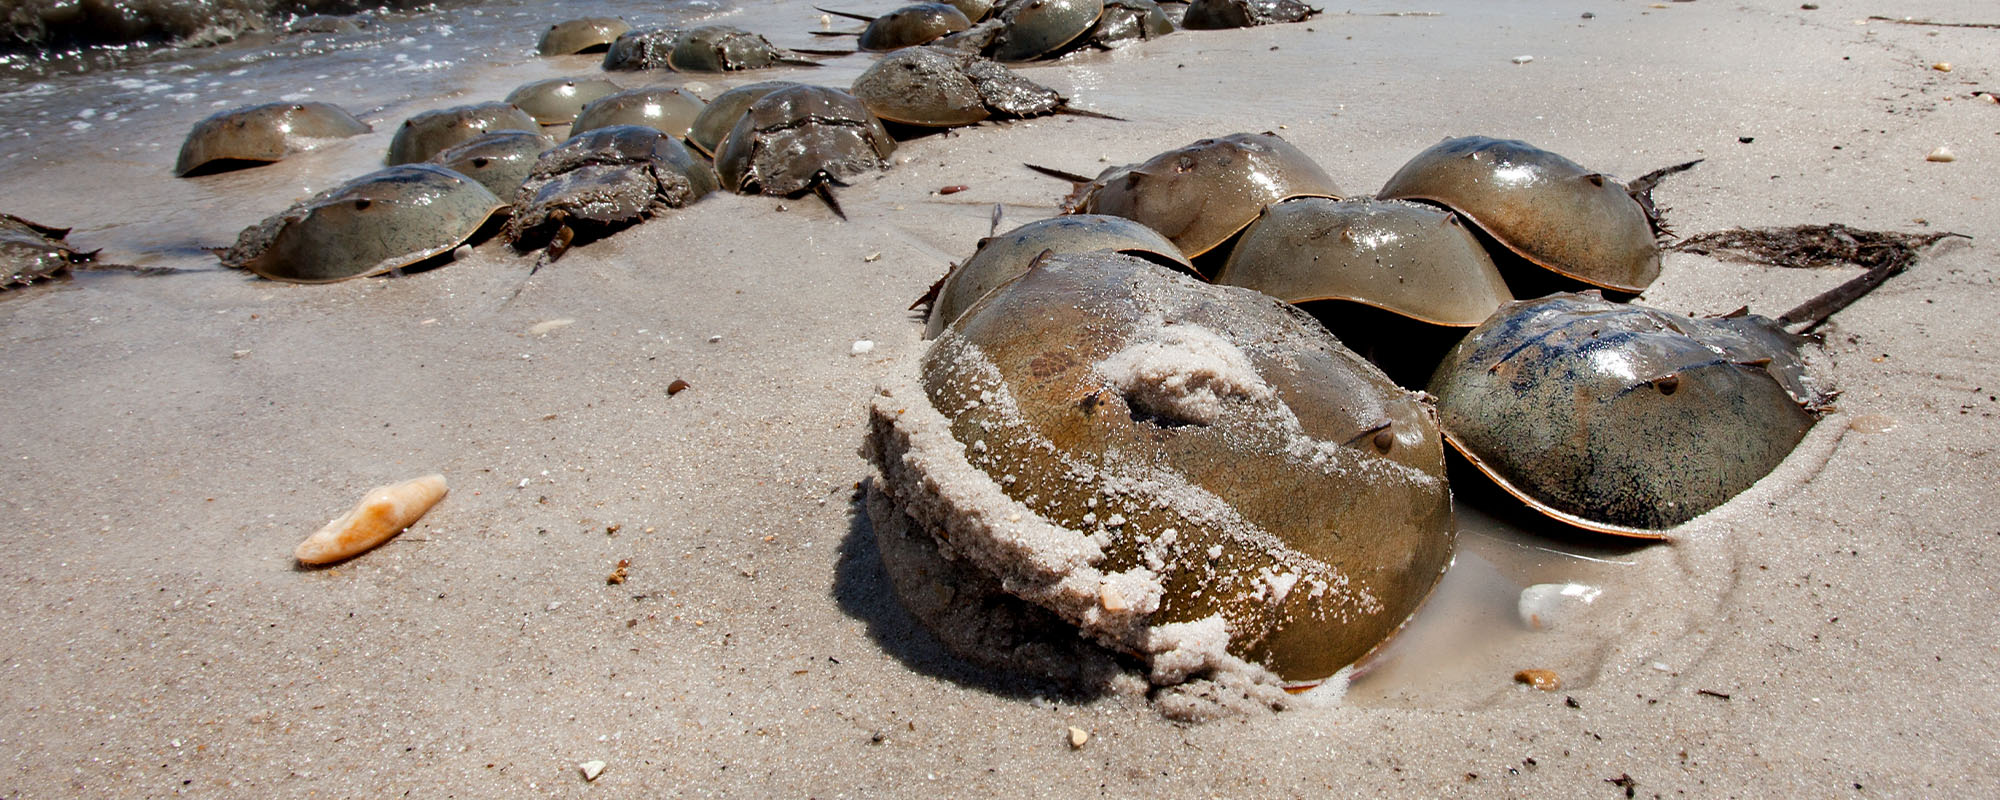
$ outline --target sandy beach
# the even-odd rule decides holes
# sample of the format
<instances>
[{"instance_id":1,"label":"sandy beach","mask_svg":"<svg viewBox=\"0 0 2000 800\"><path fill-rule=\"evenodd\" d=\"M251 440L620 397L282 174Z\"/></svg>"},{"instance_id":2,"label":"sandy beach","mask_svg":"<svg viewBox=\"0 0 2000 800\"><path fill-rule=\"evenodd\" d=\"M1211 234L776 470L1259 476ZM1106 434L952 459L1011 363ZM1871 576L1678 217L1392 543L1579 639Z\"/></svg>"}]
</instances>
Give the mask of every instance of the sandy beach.
<instances>
[{"instance_id":1,"label":"sandy beach","mask_svg":"<svg viewBox=\"0 0 2000 800\"><path fill-rule=\"evenodd\" d=\"M1990 2L1515 2L1367 0L1296 25L1176 35L1020 71L1119 121L1066 116L972 128L903 142L891 169L841 190L844 223L814 200L718 195L570 252L542 270L495 239L437 270L321 286L285 285L222 269L203 251L297 199L376 166L396 122L422 109L496 98L527 79L596 72L595 57L534 58L530 18L505 58L404 78L393 91L341 74L314 96L363 108L375 132L273 166L182 181L170 175L180 137L221 92L108 121L66 142L56 119L0 143L0 210L63 227L108 262L184 270L160 277L100 271L0 295L0 611L0 797L620 797L1987 796L2000 790L2000 619L1992 570L2000 557L1998 353L2000 145L1999 29L1899 24L1869 15L2000 24ZM1465 507L1460 565L1395 659L1340 698L1306 697L1290 709L1185 725L1129 692L1077 697L958 661L890 593L860 490L869 398L923 353L922 316L905 308L985 234L997 203L1008 227L1052 215L1067 186L1019 167L1025 160L1088 174L1211 135L1276 130L1356 194L1371 193L1414 153L1449 135L1518 137L1624 179L1699 157L1655 193L1676 232L1836 222L1862 229L1960 233L1828 325L1815 368L1842 391L1837 408L1771 478L1655 546L1538 528L1501 536L1487 512ZM1780 312L1857 272L1789 270L1673 252L1643 302L1683 313ZM373 487L437 471L451 493L414 527L381 548L326 570L297 567L292 547ZM1583 580L1606 593L1581 619L1546 632L1515 631L1511 601L1523 584ZM714 18L805 48L819 13L791 1L726 10ZM844 87L868 62L854 55L813 71L647 77L704 93L775 76ZM1514 684L1516 669L1555 668L1570 684L1551 694ZM2 94L0 108L47 107L45 95Z\"/></svg>"}]
</instances>

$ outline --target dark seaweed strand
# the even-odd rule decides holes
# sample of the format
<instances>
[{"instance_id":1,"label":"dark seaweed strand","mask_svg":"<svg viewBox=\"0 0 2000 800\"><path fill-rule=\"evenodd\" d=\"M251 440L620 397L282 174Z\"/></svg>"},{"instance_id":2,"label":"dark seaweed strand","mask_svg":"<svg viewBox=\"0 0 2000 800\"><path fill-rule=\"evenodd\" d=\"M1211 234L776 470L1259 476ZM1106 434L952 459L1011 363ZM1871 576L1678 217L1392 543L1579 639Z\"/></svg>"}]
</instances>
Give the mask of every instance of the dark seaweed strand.
<instances>
[{"instance_id":1,"label":"dark seaweed strand","mask_svg":"<svg viewBox=\"0 0 2000 800\"><path fill-rule=\"evenodd\" d=\"M1962 234L1943 232L1927 235L1885 234L1902 239L1897 247L1872 250L1869 255L1875 260L1865 273L1808 300L1780 317L1778 323L1788 328L1798 326L1796 333L1808 333L1822 324L1830 317L1905 270L1917 260L1917 248L1927 246L1948 237L1972 238Z\"/></svg>"}]
</instances>

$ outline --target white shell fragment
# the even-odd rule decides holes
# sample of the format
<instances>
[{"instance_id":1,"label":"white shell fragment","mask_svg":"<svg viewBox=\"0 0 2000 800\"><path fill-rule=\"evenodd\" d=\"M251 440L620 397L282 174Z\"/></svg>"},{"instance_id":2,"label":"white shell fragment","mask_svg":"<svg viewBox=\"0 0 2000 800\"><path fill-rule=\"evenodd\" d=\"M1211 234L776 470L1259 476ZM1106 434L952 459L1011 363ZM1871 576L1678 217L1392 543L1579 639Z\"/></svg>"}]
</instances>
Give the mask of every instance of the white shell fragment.
<instances>
[{"instance_id":1,"label":"white shell fragment","mask_svg":"<svg viewBox=\"0 0 2000 800\"><path fill-rule=\"evenodd\" d=\"M373 489L350 511L329 523L300 544L293 554L300 563L310 565L328 564L350 558L383 543L419 519L447 493L444 475L432 474L412 480Z\"/></svg>"},{"instance_id":2,"label":"white shell fragment","mask_svg":"<svg viewBox=\"0 0 2000 800\"><path fill-rule=\"evenodd\" d=\"M1927 155L1926 160L1932 162L1951 162L1956 160L1956 154L1946 146L1939 146Z\"/></svg>"},{"instance_id":3,"label":"white shell fragment","mask_svg":"<svg viewBox=\"0 0 2000 800\"><path fill-rule=\"evenodd\" d=\"M602 773L606 766L605 762L600 759L579 763L578 768L586 782L595 781Z\"/></svg>"}]
</instances>

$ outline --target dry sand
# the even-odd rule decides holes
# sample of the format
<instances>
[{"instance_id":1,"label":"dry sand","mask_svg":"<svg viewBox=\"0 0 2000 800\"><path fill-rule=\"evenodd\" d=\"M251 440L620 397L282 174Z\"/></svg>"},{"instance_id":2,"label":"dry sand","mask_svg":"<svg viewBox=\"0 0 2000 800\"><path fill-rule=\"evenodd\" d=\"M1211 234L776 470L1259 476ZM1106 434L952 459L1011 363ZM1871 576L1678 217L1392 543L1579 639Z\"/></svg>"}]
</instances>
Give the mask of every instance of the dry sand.
<instances>
[{"instance_id":1,"label":"dry sand","mask_svg":"<svg viewBox=\"0 0 2000 800\"><path fill-rule=\"evenodd\" d=\"M524 282L528 261L490 242L459 263L412 276L300 288L218 271L152 278L103 273L0 297L0 585L0 797L994 796L1617 795L1992 795L2000 791L1996 626L1995 355L2000 108L1970 95L1996 88L1996 30L1857 22L1872 13L2000 23L1989 2L1692 2L1357 4L1354 11L1441 10L1433 17L1341 15L1265 30L1184 34L1027 73L1126 123L1060 117L910 141L894 170L843 191L846 224L813 202L720 196L572 253ZM1087 173L1215 133L1277 129L1355 191L1369 191L1419 149L1449 134L1519 137L1624 177L1694 157L1708 160L1658 193L1679 231L1818 222L1967 233L1835 320L1820 367L1845 391L1836 415L1770 481L1690 526L1682 544L1619 549L1602 613L1507 649L1496 664L1339 703L1191 726L1167 722L1141 699L1056 697L953 661L890 598L857 490L866 405L877 381L919 355L921 323L902 309L984 232L994 202L1017 224L1048 214L1063 189L1016 166L1025 159ZM174 181L166 147L8 160L0 179L9 212L64 225L112 261L199 266L192 244L216 244L305 192L210 202L251 177ZM298 570L291 548L374 486L437 471L450 477L451 496L389 545L329 570ZM1675 311L1782 310L1849 274L1794 272L1674 254L1647 299ZM475 100L529 78L590 65L522 61L465 79ZM1550 695L1512 686L1509 676L1544 652L1583 684ZM817 15L793 3L730 19L763 31L807 28ZM382 152L387 124L344 155L319 156L353 167ZM121 208L191 207L170 226ZM853 58L811 79L842 84L860 69ZM589 784L576 764L608 764ZM1925 161L1942 144L1958 161Z\"/></svg>"}]
</instances>

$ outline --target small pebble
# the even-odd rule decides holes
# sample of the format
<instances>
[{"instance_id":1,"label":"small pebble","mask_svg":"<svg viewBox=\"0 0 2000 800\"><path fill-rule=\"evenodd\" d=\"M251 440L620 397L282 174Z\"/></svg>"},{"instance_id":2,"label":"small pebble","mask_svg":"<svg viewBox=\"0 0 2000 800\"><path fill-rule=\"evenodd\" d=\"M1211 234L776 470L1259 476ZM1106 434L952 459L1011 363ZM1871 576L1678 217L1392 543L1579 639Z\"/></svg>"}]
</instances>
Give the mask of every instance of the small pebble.
<instances>
[{"instance_id":1,"label":"small pebble","mask_svg":"<svg viewBox=\"0 0 2000 800\"><path fill-rule=\"evenodd\" d=\"M720 335L712 335L707 339L708 343L713 344L721 342L723 337Z\"/></svg>"},{"instance_id":2,"label":"small pebble","mask_svg":"<svg viewBox=\"0 0 2000 800\"><path fill-rule=\"evenodd\" d=\"M865 263L873 263L877 261L881 258L881 254L878 250L877 252L872 252L863 259Z\"/></svg>"},{"instance_id":3,"label":"small pebble","mask_svg":"<svg viewBox=\"0 0 2000 800\"><path fill-rule=\"evenodd\" d=\"M1512 63L1517 64L1526 64L1532 62L1535 58L1531 55L1520 55L1512 58Z\"/></svg>"},{"instance_id":4,"label":"small pebble","mask_svg":"<svg viewBox=\"0 0 2000 800\"><path fill-rule=\"evenodd\" d=\"M1544 669L1524 669L1514 673L1513 680L1545 692L1552 692L1559 691L1562 687L1562 682L1559 675L1555 671Z\"/></svg>"},{"instance_id":5,"label":"small pebble","mask_svg":"<svg viewBox=\"0 0 2000 800\"><path fill-rule=\"evenodd\" d=\"M1931 65L1932 70L1947 73L1953 71L1953 65L1948 62L1937 62Z\"/></svg>"},{"instance_id":6,"label":"small pebble","mask_svg":"<svg viewBox=\"0 0 2000 800\"><path fill-rule=\"evenodd\" d=\"M872 340L863 339L853 342L850 349L850 355L863 355L873 351L875 344Z\"/></svg>"},{"instance_id":7,"label":"small pebble","mask_svg":"<svg viewBox=\"0 0 2000 800\"><path fill-rule=\"evenodd\" d=\"M1090 735L1087 731L1071 725L1068 729L1068 743L1072 750L1080 749L1088 742Z\"/></svg>"},{"instance_id":8,"label":"small pebble","mask_svg":"<svg viewBox=\"0 0 2000 800\"><path fill-rule=\"evenodd\" d=\"M968 190L969 186L965 185L949 185L939 189L937 194L944 195L949 195Z\"/></svg>"},{"instance_id":9,"label":"small pebble","mask_svg":"<svg viewBox=\"0 0 2000 800\"><path fill-rule=\"evenodd\" d=\"M586 782L591 782L597 779L602 773L606 766L605 762L601 760L593 760L578 764L578 768Z\"/></svg>"},{"instance_id":10,"label":"small pebble","mask_svg":"<svg viewBox=\"0 0 2000 800\"><path fill-rule=\"evenodd\" d=\"M1947 147L1941 146L1933 150L1926 156L1926 160L1932 162L1952 162L1956 160L1956 154Z\"/></svg>"},{"instance_id":11,"label":"small pebble","mask_svg":"<svg viewBox=\"0 0 2000 800\"><path fill-rule=\"evenodd\" d=\"M690 384L686 381L682 379L676 379L667 386L666 391L670 397L675 395L690 388Z\"/></svg>"}]
</instances>

